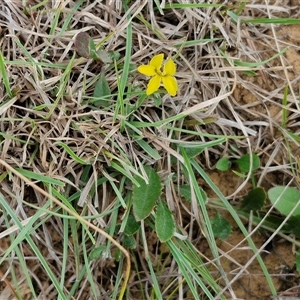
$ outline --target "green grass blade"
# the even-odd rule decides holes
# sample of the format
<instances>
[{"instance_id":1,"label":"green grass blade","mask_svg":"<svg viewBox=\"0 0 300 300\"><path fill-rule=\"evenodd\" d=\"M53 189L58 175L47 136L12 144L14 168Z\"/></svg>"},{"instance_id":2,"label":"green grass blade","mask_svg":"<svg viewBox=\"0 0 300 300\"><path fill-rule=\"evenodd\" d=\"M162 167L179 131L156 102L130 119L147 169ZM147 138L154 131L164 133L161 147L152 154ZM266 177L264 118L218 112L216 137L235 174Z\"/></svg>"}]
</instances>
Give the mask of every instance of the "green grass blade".
<instances>
[{"instance_id":1,"label":"green grass blade","mask_svg":"<svg viewBox=\"0 0 300 300\"><path fill-rule=\"evenodd\" d=\"M116 113L120 111L121 116L125 116L124 97L124 93L128 82L128 78L130 67L132 48L132 25L130 21L129 22L126 31L126 45L125 56L122 75L120 80L118 80L118 95L115 113L115 119L116 117ZM121 131L123 127L124 129L124 120L122 119L120 120L121 124ZM130 15L127 16L128 20L130 19Z\"/></svg>"},{"instance_id":2,"label":"green grass blade","mask_svg":"<svg viewBox=\"0 0 300 300\"><path fill-rule=\"evenodd\" d=\"M10 99L13 98L13 94L10 85L7 72L6 71L6 67L3 56L2 52L0 50L0 69L3 82L7 93Z\"/></svg>"},{"instance_id":3,"label":"green grass blade","mask_svg":"<svg viewBox=\"0 0 300 300\"><path fill-rule=\"evenodd\" d=\"M3 255L0 261L0 265L3 263L4 259L8 256L11 251L15 249L19 243L25 239L28 243L46 272L56 289L61 298L65 300L66 298L63 291L60 286L56 278L44 257L32 239L30 235L32 231L32 226L36 220L40 218L43 212L39 211L35 214L29 222L23 227L17 216L15 214L13 210L5 200L1 193L0 196L0 204L5 211L9 214L13 221L19 228L20 232L11 245L6 251ZM46 208L50 205L49 201L43 206Z\"/></svg>"},{"instance_id":4,"label":"green grass blade","mask_svg":"<svg viewBox=\"0 0 300 300\"><path fill-rule=\"evenodd\" d=\"M233 218L240 229L244 235L248 243L255 255L258 261L266 279L272 295L276 295L276 290L269 273L267 268L262 259L254 242L249 235L249 234L235 210L224 196L219 189L196 161L192 160L191 159L191 164L193 167L205 181L219 198L223 203L226 208ZM234 276L238 278L238 275Z\"/></svg>"},{"instance_id":5,"label":"green grass blade","mask_svg":"<svg viewBox=\"0 0 300 300\"><path fill-rule=\"evenodd\" d=\"M11 244L13 248L13 253L14 251L17 256L19 264L20 262L21 270L22 270L34 299L38 299L37 298L33 284L31 279L29 275L28 268L24 259L24 257L20 250L19 243L15 243L15 238L13 234L9 234ZM23 298L22 297L17 280L15 278L14 283L15 288L16 292L19 296L19 299ZM3 210L3 214L5 222L6 227L9 228L10 226L6 210ZM15 277L14 266L12 263L11 268L11 272L13 277ZM5 251L9 252L11 251L7 250Z\"/></svg>"},{"instance_id":6,"label":"green grass blade","mask_svg":"<svg viewBox=\"0 0 300 300\"><path fill-rule=\"evenodd\" d=\"M83 229L81 233L82 235L82 247L83 255L84 267L86 271L86 276L90 285L94 299L97 299L99 296L97 292L97 289L95 285L96 279L94 278L92 273L91 270L92 263L89 258L88 255L87 242L86 244L85 232Z\"/></svg>"},{"instance_id":7,"label":"green grass blade","mask_svg":"<svg viewBox=\"0 0 300 300\"><path fill-rule=\"evenodd\" d=\"M81 164L85 165L89 164L89 163L82 159L74 153L74 152L69 146L62 142L56 142L55 145L58 145L62 147L74 160L75 161Z\"/></svg>"},{"instance_id":8,"label":"green grass blade","mask_svg":"<svg viewBox=\"0 0 300 300\"><path fill-rule=\"evenodd\" d=\"M63 223L63 249L62 254L63 252L62 260L61 271L60 286L62 290L64 289L66 272L67 268L68 256L69 244L68 246L69 238L69 222L67 218L62 217Z\"/></svg>"},{"instance_id":9,"label":"green grass blade","mask_svg":"<svg viewBox=\"0 0 300 300\"><path fill-rule=\"evenodd\" d=\"M242 19L241 22L244 23L263 24L282 24L287 25L296 24L300 24L300 19L286 18L255 18L253 19Z\"/></svg>"},{"instance_id":10,"label":"green grass blade","mask_svg":"<svg viewBox=\"0 0 300 300\"><path fill-rule=\"evenodd\" d=\"M222 5L220 4L216 4L196 3L187 3L189 4L181 3L173 3L171 4L166 4L164 9L185 9L190 8L188 9L195 8L202 8L215 7L219 7Z\"/></svg>"},{"instance_id":11,"label":"green grass blade","mask_svg":"<svg viewBox=\"0 0 300 300\"><path fill-rule=\"evenodd\" d=\"M258 67L263 65L269 62L283 54L288 50L288 47L286 47L278 53L277 53L271 57L263 61L255 63L247 62L246 62L235 60L234 63L237 66L242 66L252 68Z\"/></svg>"},{"instance_id":12,"label":"green grass blade","mask_svg":"<svg viewBox=\"0 0 300 300\"><path fill-rule=\"evenodd\" d=\"M161 157L159 153L149 145L150 144L143 140L136 140L136 142L148 155L156 160L162 159L161 158Z\"/></svg>"},{"instance_id":13,"label":"green grass blade","mask_svg":"<svg viewBox=\"0 0 300 300\"><path fill-rule=\"evenodd\" d=\"M36 173L31 171L19 168L16 168L16 172L17 171L21 174L30 179L33 179L43 183L52 184L58 186L65 186L65 183L60 181L41 174Z\"/></svg>"}]
</instances>

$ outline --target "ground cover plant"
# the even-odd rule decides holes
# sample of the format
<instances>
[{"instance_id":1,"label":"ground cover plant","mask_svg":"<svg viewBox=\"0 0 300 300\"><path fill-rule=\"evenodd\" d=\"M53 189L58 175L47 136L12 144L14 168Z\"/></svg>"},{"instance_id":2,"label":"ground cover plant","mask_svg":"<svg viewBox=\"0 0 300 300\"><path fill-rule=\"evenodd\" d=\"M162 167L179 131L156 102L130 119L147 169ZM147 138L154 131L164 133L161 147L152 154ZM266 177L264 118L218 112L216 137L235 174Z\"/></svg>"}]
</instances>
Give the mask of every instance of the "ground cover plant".
<instances>
[{"instance_id":1,"label":"ground cover plant","mask_svg":"<svg viewBox=\"0 0 300 300\"><path fill-rule=\"evenodd\" d=\"M300 33L298 1L127 1L63 1L5 0L0 3L0 273L0 299L268 299L279 296L299 296L299 166L299 49Z\"/></svg>"}]
</instances>

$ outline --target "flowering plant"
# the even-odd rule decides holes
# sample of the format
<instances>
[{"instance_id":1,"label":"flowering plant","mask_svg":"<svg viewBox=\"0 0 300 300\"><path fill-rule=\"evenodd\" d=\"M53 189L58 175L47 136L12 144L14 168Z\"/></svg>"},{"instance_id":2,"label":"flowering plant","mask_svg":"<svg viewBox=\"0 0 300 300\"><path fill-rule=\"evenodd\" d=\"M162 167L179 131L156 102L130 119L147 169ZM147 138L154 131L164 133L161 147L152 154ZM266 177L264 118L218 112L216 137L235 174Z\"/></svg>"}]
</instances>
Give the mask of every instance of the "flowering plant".
<instances>
[{"instance_id":1,"label":"flowering plant","mask_svg":"<svg viewBox=\"0 0 300 300\"><path fill-rule=\"evenodd\" d=\"M176 72L176 65L172 59L168 59L163 65L164 54L160 54L153 57L148 65L142 65L138 67L138 70L141 74L152 77L149 81L147 87L146 94L149 95L157 91L162 84L167 91L171 96L176 96L178 89L178 85L175 77L174 76Z\"/></svg>"}]
</instances>

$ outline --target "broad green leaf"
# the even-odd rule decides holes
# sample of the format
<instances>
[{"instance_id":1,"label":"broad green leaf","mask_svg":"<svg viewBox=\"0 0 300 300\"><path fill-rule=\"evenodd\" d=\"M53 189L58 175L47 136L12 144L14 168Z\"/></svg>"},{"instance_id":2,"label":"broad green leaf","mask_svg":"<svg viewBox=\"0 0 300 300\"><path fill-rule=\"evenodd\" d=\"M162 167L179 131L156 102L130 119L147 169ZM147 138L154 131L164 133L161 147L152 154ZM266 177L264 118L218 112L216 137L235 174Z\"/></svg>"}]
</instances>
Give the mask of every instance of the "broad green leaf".
<instances>
[{"instance_id":1,"label":"broad green leaf","mask_svg":"<svg viewBox=\"0 0 300 300\"><path fill-rule=\"evenodd\" d=\"M149 166L144 166L144 169L148 177L148 183L142 178L138 176L135 177L140 186L133 185L133 210L135 217L137 221L144 219L150 214L153 209L154 205L161 193L162 188L161 184L160 179L156 171Z\"/></svg>"},{"instance_id":2,"label":"broad green leaf","mask_svg":"<svg viewBox=\"0 0 300 300\"><path fill-rule=\"evenodd\" d=\"M299 215L300 215L300 205L299 207L298 205L300 201L300 193L296 188L281 186L276 186L278 187L271 188L268 192L268 196L271 202L280 213L284 215L288 215L295 206L298 206L294 211L292 215L294 216Z\"/></svg>"},{"instance_id":3,"label":"broad green leaf","mask_svg":"<svg viewBox=\"0 0 300 300\"><path fill-rule=\"evenodd\" d=\"M98 58L96 47L96 46L93 39L91 37L89 41L90 52L89 54L92 59L97 60Z\"/></svg>"},{"instance_id":4,"label":"broad green leaf","mask_svg":"<svg viewBox=\"0 0 300 300\"><path fill-rule=\"evenodd\" d=\"M171 239L174 234L175 230L175 223L171 212L163 201L159 201L157 206L155 222L155 227L158 237L159 238L161 242L165 242Z\"/></svg>"},{"instance_id":5,"label":"broad green leaf","mask_svg":"<svg viewBox=\"0 0 300 300\"><path fill-rule=\"evenodd\" d=\"M133 215L129 215L127 221L126 226L124 230L124 233L127 235L132 235L134 234L139 230L140 226L140 222L137 222L134 217Z\"/></svg>"},{"instance_id":6,"label":"broad green leaf","mask_svg":"<svg viewBox=\"0 0 300 300\"><path fill-rule=\"evenodd\" d=\"M105 52L107 51L100 49L102 50L98 50L97 51L96 46L93 40L93 39L90 39L90 57L95 60L101 61L102 63L107 64L112 63L112 61L111 57L108 52Z\"/></svg>"},{"instance_id":7,"label":"broad green leaf","mask_svg":"<svg viewBox=\"0 0 300 300\"><path fill-rule=\"evenodd\" d=\"M132 236L130 236L124 235L123 240L123 245L125 248L134 249L136 248L136 241L134 237Z\"/></svg>"},{"instance_id":8,"label":"broad green leaf","mask_svg":"<svg viewBox=\"0 0 300 300\"><path fill-rule=\"evenodd\" d=\"M244 155L236 161L240 170L243 172L249 172L250 170L250 158L251 158L250 154L246 154ZM252 154L252 172L260 167L260 161L259 157L255 154Z\"/></svg>"},{"instance_id":9,"label":"broad green leaf","mask_svg":"<svg viewBox=\"0 0 300 300\"><path fill-rule=\"evenodd\" d=\"M191 202L192 195L191 194L191 186L189 185L181 185L180 188L180 195L184 198L189 202ZM201 191L202 198L204 201L204 203L207 199L207 196L205 192L201 187L200 189L200 193Z\"/></svg>"},{"instance_id":10,"label":"broad green leaf","mask_svg":"<svg viewBox=\"0 0 300 300\"><path fill-rule=\"evenodd\" d=\"M109 53L104 50L99 50L95 53L97 53L97 59L98 59L104 63L104 64L108 64L112 63L112 59Z\"/></svg>"},{"instance_id":11,"label":"broad green leaf","mask_svg":"<svg viewBox=\"0 0 300 300\"><path fill-rule=\"evenodd\" d=\"M217 212L215 216L211 221L212 229L215 237L222 239L224 239L228 238L231 232L232 228L230 223Z\"/></svg>"},{"instance_id":12,"label":"broad green leaf","mask_svg":"<svg viewBox=\"0 0 300 300\"><path fill-rule=\"evenodd\" d=\"M94 105L98 105L107 106L110 104L110 99L106 96L110 96L111 95L111 91L108 83L103 73L101 73L99 78L97 82L96 83L93 95L94 100L93 101Z\"/></svg>"},{"instance_id":13,"label":"broad green leaf","mask_svg":"<svg viewBox=\"0 0 300 300\"><path fill-rule=\"evenodd\" d=\"M89 256L90 259L99 259L103 252L106 248L106 246L102 245L99 246L94 248L91 252Z\"/></svg>"},{"instance_id":14,"label":"broad green leaf","mask_svg":"<svg viewBox=\"0 0 300 300\"><path fill-rule=\"evenodd\" d=\"M216 169L220 170L221 171L226 171L230 168L231 164L230 160L228 159L230 158L224 157L222 158L218 161L216 165Z\"/></svg>"},{"instance_id":15,"label":"broad green leaf","mask_svg":"<svg viewBox=\"0 0 300 300\"><path fill-rule=\"evenodd\" d=\"M180 195L188 201L191 202L191 186L189 185L181 185L180 188Z\"/></svg>"},{"instance_id":16,"label":"broad green leaf","mask_svg":"<svg viewBox=\"0 0 300 300\"><path fill-rule=\"evenodd\" d=\"M198 155L202 152L203 152L204 147L201 145L202 146L192 147L184 147L184 149L186 153L189 158L193 158Z\"/></svg>"},{"instance_id":17,"label":"broad green leaf","mask_svg":"<svg viewBox=\"0 0 300 300\"><path fill-rule=\"evenodd\" d=\"M261 209L264 205L266 198L266 194L264 189L260 187L259 187L252 189L243 199L241 208L245 211L249 211L253 210L256 211Z\"/></svg>"},{"instance_id":18,"label":"broad green leaf","mask_svg":"<svg viewBox=\"0 0 300 300\"><path fill-rule=\"evenodd\" d=\"M119 52L114 51L110 51L107 53L109 53L111 60L115 60L118 61L120 59L121 55Z\"/></svg>"}]
</instances>

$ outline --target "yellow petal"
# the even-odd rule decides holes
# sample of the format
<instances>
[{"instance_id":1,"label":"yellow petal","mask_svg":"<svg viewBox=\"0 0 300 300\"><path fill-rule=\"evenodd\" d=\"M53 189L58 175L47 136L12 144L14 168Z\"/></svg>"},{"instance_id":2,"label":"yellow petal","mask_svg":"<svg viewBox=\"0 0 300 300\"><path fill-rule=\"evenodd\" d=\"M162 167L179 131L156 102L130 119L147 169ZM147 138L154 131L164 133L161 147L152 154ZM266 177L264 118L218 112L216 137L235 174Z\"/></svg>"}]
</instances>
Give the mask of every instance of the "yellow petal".
<instances>
[{"instance_id":1,"label":"yellow petal","mask_svg":"<svg viewBox=\"0 0 300 300\"><path fill-rule=\"evenodd\" d=\"M161 77L157 75L150 79L149 83L148 84L146 94L149 95L155 92L159 89L161 82Z\"/></svg>"},{"instance_id":2,"label":"yellow petal","mask_svg":"<svg viewBox=\"0 0 300 300\"><path fill-rule=\"evenodd\" d=\"M169 75L171 76L175 75L176 71L176 65L172 59L170 59L165 63L164 68L164 73L165 75Z\"/></svg>"},{"instance_id":3,"label":"yellow petal","mask_svg":"<svg viewBox=\"0 0 300 300\"><path fill-rule=\"evenodd\" d=\"M143 65L139 66L137 70L142 74L148 76L153 76L157 74L155 68L153 66L147 65Z\"/></svg>"},{"instance_id":4,"label":"yellow petal","mask_svg":"<svg viewBox=\"0 0 300 300\"><path fill-rule=\"evenodd\" d=\"M170 76L166 76L162 77L163 84L168 93L172 96L175 96L177 94L178 88L177 82L175 78L176 77Z\"/></svg>"},{"instance_id":5,"label":"yellow petal","mask_svg":"<svg viewBox=\"0 0 300 300\"><path fill-rule=\"evenodd\" d=\"M153 66L156 70L160 70L162 66L162 63L164 58L164 54L160 54L155 56L151 59L150 64L150 66Z\"/></svg>"}]
</instances>

